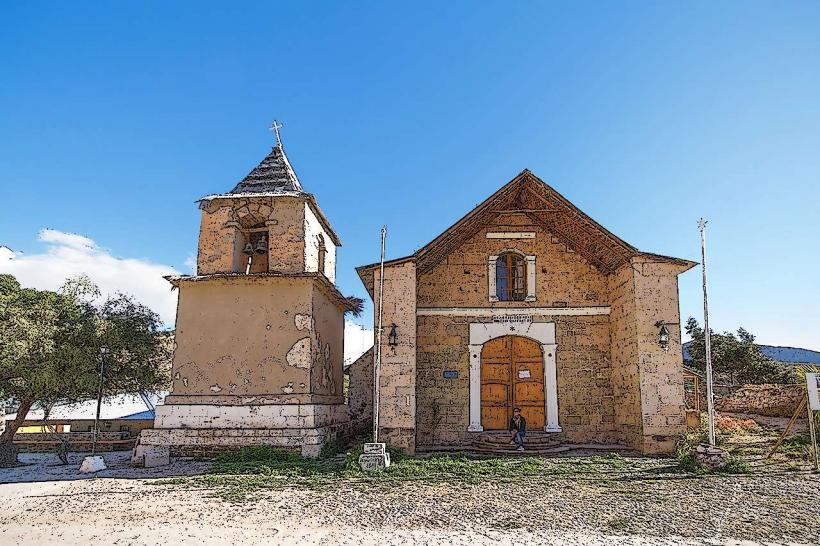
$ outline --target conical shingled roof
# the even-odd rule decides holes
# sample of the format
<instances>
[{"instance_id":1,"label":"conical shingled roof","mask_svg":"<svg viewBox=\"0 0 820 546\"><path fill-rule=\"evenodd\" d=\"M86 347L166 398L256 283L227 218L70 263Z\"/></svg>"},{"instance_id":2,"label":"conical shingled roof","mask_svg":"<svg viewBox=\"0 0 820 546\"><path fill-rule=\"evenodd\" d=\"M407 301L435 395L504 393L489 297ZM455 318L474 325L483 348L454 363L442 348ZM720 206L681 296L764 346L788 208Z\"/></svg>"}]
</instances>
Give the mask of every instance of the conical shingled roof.
<instances>
[{"instance_id":1,"label":"conical shingled roof","mask_svg":"<svg viewBox=\"0 0 820 546\"><path fill-rule=\"evenodd\" d=\"M273 147L271 152L241 181L228 193L232 194L263 193L286 193L303 192L302 187L281 146L277 145Z\"/></svg>"}]
</instances>

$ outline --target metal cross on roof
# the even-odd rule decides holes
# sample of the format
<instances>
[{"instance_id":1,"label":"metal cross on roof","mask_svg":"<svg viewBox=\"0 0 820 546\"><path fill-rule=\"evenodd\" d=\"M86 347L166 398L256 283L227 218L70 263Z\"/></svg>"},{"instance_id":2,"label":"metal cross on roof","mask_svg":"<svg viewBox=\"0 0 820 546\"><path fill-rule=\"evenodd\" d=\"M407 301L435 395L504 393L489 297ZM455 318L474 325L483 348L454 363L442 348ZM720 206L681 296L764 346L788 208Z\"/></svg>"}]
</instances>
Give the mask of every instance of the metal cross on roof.
<instances>
[{"instance_id":1,"label":"metal cross on roof","mask_svg":"<svg viewBox=\"0 0 820 546\"><path fill-rule=\"evenodd\" d=\"M283 128L283 124L280 123L275 119L269 129L275 132L276 137L277 141L277 145L282 149L282 144L279 129Z\"/></svg>"}]
</instances>

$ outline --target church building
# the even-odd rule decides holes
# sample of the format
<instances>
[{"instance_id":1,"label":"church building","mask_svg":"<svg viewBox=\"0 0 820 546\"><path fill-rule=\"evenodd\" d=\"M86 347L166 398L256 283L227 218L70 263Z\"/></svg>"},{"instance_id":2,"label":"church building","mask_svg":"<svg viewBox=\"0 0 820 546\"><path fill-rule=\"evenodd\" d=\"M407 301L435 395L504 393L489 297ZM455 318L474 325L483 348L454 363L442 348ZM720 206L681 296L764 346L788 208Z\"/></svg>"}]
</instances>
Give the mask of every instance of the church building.
<instances>
[{"instance_id":1,"label":"church building","mask_svg":"<svg viewBox=\"0 0 820 546\"><path fill-rule=\"evenodd\" d=\"M386 261L382 280L378 263L356 268L378 311L380 284L384 284L379 393L379 439L409 452L460 449L510 441L506 431L513 408L519 407L528 424L528 439L542 444L586 448L623 448L647 454L671 453L686 428L677 276L697 264L691 261L640 251L597 223L527 169L412 256ZM354 366L371 366L369 351Z\"/></svg>"}]
</instances>

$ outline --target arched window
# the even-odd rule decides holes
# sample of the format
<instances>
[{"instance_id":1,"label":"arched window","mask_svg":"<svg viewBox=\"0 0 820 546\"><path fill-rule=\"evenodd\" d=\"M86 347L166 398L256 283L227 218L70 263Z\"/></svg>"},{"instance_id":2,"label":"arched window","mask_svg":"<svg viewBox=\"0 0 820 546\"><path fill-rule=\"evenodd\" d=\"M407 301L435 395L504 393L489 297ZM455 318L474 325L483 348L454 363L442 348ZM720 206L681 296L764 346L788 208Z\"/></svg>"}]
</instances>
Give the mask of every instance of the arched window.
<instances>
[{"instance_id":1,"label":"arched window","mask_svg":"<svg viewBox=\"0 0 820 546\"><path fill-rule=\"evenodd\" d=\"M318 271L323 274L325 274L325 265L326 259L327 249L325 245L325 241L323 235L319 234L317 237L318 247Z\"/></svg>"},{"instance_id":2,"label":"arched window","mask_svg":"<svg viewBox=\"0 0 820 546\"><path fill-rule=\"evenodd\" d=\"M522 255L512 252L507 252L497 257L496 264L496 294L499 301L523 301L527 298L526 273L526 264L525 259Z\"/></svg>"}]
</instances>

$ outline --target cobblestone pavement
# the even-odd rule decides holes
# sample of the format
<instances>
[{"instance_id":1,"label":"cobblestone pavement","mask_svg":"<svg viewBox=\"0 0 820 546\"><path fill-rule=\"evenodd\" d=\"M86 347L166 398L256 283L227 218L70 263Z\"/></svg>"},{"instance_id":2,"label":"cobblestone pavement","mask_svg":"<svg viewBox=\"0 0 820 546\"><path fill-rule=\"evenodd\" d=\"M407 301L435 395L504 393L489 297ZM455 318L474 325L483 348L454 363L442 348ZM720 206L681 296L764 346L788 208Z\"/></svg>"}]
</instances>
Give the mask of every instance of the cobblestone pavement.
<instances>
[{"instance_id":1,"label":"cobblestone pavement","mask_svg":"<svg viewBox=\"0 0 820 546\"><path fill-rule=\"evenodd\" d=\"M820 544L820 477L805 473L775 473L697 478L662 473L663 462L645 463L650 470L656 465L659 472L600 476L543 476L482 484L407 482L373 485L346 481L318 490L292 489L263 491L242 504L228 504L206 488L192 489L184 484L159 485L128 467L114 454L109 454L109 476L76 480L75 465L42 477L44 463L0 472L0 483L0 495L6 513L0 522L0 544L297 544L330 545L340 544L451 545L498 544L638 545L699 544ZM166 472L178 475L200 472L204 465L190 466L180 463ZM23 482L21 472L25 469L44 481Z\"/></svg>"}]
</instances>

